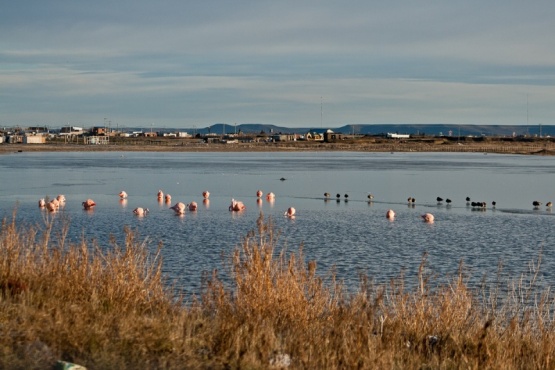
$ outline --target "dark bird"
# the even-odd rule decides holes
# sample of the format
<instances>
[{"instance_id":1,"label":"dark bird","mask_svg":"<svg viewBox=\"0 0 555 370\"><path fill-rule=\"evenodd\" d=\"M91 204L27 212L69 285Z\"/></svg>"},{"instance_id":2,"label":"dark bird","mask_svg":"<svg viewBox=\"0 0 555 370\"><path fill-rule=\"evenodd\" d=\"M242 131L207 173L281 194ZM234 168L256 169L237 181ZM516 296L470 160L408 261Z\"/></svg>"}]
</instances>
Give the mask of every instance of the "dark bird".
<instances>
[{"instance_id":1,"label":"dark bird","mask_svg":"<svg viewBox=\"0 0 555 370\"><path fill-rule=\"evenodd\" d=\"M492 207L495 207L496 205L496 201L492 201L491 205L492 203Z\"/></svg>"},{"instance_id":2,"label":"dark bird","mask_svg":"<svg viewBox=\"0 0 555 370\"><path fill-rule=\"evenodd\" d=\"M446 200L446 203L450 204L452 202L448 197Z\"/></svg>"},{"instance_id":3,"label":"dark bird","mask_svg":"<svg viewBox=\"0 0 555 370\"><path fill-rule=\"evenodd\" d=\"M439 197L436 198L437 202L442 202L443 200L443 198Z\"/></svg>"},{"instance_id":4,"label":"dark bird","mask_svg":"<svg viewBox=\"0 0 555 370\"><path fill-rule=\"evenodd\" d=\"M336 198L338 198L338 199L342 196L339 194L340 193L336 194Z\"/></svg>"},{"instance_id":5,"label":"dark bird","mask_svg":"<svg viewBox=\"0 0 555 370\"><path fill-rule=\"evenodd\" d=\"M285 181L286 179L282 177L281 179L280 177L280 181Z\"/></svg>"},{"instance_id":6,"label":"dark bird","mask_svg":"<svg viewBox=\"0 0 555 370\"><path fill-rule=\"evenodd\" d=\"M535 207L539 207L542 203L538 201L533 201L533 206Z\"/></svg>"},{"instance_id":7,"label":"dark bird","mask_svg":"<svg viewBox=\"0 0 555 370\"><path fill-rule=\"evenodd\" d=\"M344 197L347 198L349 197L348 194L345 194Z\"/></svg>"},{"instance_id":8,"label":"dark bird","mask_svg":"<svg viewBox=\"0 0 555 370\"><path fill-rule=\"evenodd\" d=\"M470 202L471 200L471 198L470 197L466 197L466 202Z\"/></svg>"}]
</instances>

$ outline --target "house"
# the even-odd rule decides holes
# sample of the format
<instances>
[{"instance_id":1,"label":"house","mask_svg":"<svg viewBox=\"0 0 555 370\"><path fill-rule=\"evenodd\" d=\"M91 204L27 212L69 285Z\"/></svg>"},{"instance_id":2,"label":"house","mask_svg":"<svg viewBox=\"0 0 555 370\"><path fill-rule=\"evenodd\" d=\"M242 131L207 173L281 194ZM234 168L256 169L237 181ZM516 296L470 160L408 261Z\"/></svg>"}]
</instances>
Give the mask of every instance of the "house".
<instances>
[{"instance_id":1,"label":"house","mask_svg":"<svg viewBox=\"0 0 555 370\"><path fill-rule=\"evenodd\" d=\"M46 135L38 134L27 134L23 136L23 143L26 144L45 144L46 142Z\"/></svg>"},{"instance_id":2,"label":"house","mask_svg":"<svg viewBox=\"0 0 555 370\"><path fill-rule=\"evenodd\" d=\"M344 135L341 133L335 133L331 130L328 129L324 134L324 142L328 142L327 143L339 141L345 139Z\"/></svg>"},{"instance_id":3,"label":"house","mask_svg":"<svg viewBox=\"0 0 555 370\"><path fill-rule=\"evenodd\" d=\"M62 127L60 131L59 136L76 136L81 135L85 132L84 131L82 127L70 126L64 126L66 127Z\"/></svg>"},{"instance_id":4,"label":"house","mask_svg":"<svg viewBox=\"0 0 555 370\"><path fill-rule=\"evenodd\" d=\"M324 141L324 135L325 131L321 130L312 130L305 134L305 139L308 141Z\"/></svg>"},{"instance_id":5,"label":"house","mask_svg":"<svg viewBox=\"0 0 555 370\"><path fill-rule=\"evenodd\" d=\"M106 127L96 126L91 129L91 135L96 136L102 136L107 135L107 131Z\"/></svg>"},{"instance_id":6,"label":"house","mask_svg":"<svg viewBox=\"0 0 555 370\"><path fill-rule=\"evenodd\" d=\"M297 135L295 134L276 134L270 136L273 142L290 141L296 141L297 139Z\"/></svg>"}]
</instances>

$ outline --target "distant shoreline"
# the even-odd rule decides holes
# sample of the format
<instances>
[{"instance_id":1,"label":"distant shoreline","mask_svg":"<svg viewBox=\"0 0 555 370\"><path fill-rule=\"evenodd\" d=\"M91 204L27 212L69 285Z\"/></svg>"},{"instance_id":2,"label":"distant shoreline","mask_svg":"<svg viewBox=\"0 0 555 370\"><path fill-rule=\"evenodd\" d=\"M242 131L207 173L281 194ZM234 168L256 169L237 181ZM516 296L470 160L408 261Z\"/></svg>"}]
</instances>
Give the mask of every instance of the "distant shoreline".
<instances>
[{"instance_id":1,"label":"distant shoreline","mask_svg":"<svg viewBox=\"0 0 555 370\"><path fill-rule=\"evenodd\" d=\"M442 140L428 141L414 141L402 142L398 141L380 142L337 142L333 143L311 142L240 143L227 144L215 143L209 144L174 140L155 144L142 143L136 144L112 143L104 145L91 145L58 143L36 144L0 144L0 154L19 152L96 152L119 151L156 152L277 152L332 151L383 152L475 152L532 155L555 155L555 143L547 142L540 143L536 142L499 142L495 141L489 142L450 142Z\"/></svg>"}]
</instances>

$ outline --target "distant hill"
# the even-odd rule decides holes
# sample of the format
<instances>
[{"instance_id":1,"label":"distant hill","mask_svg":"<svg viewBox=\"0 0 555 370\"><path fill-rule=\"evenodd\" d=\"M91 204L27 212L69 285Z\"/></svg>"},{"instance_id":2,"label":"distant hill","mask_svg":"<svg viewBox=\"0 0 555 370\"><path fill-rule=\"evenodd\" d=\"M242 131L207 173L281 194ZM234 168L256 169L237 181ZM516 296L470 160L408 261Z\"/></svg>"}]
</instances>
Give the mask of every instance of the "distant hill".
<instances>
[{"instance_id":1,"label":"distant hill","mask_svg":"<svg viewBox=\"0 0 555 370\"><path fill-rule=\"evenodd\" d=\"M207 133L228 134L238 132L253 134L264 133L268 134L277 133L295 133L302 134L314 131L321 131L329 129L337 133L352 134L377 135L391 133L434 136L444 135L459 136L512 136L514 132L518 136L526 135L531 136L540 135L540 129L542 136L555 136L555 126L547 125L475 125L467 124L463 125L445 124L380 124L346 125L339 127L324 127L326 128L312 127L290 128L288 127L257 123L233 125L218 123L203 129L195 129L197 133L205 134ZM192 128L187 131L193 132Z\"/></svg>"},{"instance_id":2,"label":"distant hill","mask_svg":"<svg viewBox=\"0 0 555 370\"><path fill-rule=\"evenodd\" d=\"M338 127L289 127L258 123L252 123L233 125L221 123L217 123L203 128L196 127L190 128L153 128L158 132L185 132L204 135L209 133L222 134L242 133L249 134L258 134L262 133L271 134L281 133L286 134L304 134L308 132L320 132L330 129L337 133L371 135L384 135L389 133L434 136L483 136L510 136L514 134L518 136L540 136L540 129L542 137L548 136L555 137L555 125L481 125L463 124L459 125L451 124L361 124L353 125L349 124ZM126 132L149 132L153 127L141 127L125 127Z\"/></svg>"}]
</instances>

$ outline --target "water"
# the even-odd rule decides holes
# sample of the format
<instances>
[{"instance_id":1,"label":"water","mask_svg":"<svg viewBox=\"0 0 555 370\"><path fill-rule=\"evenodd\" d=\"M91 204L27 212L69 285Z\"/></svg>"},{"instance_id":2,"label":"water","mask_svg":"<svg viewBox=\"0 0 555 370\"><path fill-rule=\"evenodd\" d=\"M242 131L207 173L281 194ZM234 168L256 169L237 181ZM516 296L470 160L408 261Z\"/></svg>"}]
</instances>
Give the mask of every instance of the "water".
<instances>
[{"instance_id":1,"label":"water","mask_svg":"<svg viewBox=\"0 0 555 370\"><path fill-rule=\"evenodd\" d=\"M222 268L223 255L229 254L249 231L254 229L260 212L273 218L281 233L280 245L294 251L301 243L307 260L316 260L323 276L334 267L339 278L352 288L357 287L359 274L363 273L378 282L386 282L402 273L411 280L416 275L423 255L427 253L428 271L442 278L455 275L462 260L471 284L478 284L482 278L495 279L499 263L504 264L503 275L517 277L528 270L528 265L542 253L541 286L553 285L555 261L553 215L544 205L536 209L531 204L535 199L544 203L555 198L553 186L555 159L550 157L478 154L313 152L307 153L138 153L134 152L64 153L22 153L0 156L0 217L10 217L15 207L21 224L42 225L44 214L36 207L39 198L64 194L67 200L65 208L56 218L70 219L70 240L94 240L108 249L111 234L121 243L125 225L137 231L153 252L161 241L165 274L187 293L199 292L202 273ZM172 203L197 201L199 211L178 218L166 204L158 203L156 196L158 188L172 195ZM465 203L466 196L489 203L487 211L476 210ZM241 213L228 212L231 197L243 201L248 209ZM275 203L256 200L257 189L276 194ZM84 211L80 203L88 198L94 199L97 204L95 211ZM138 218L131 211L138 206L150 208L148 217ZM433 225L423 223L419 216L426 212L434 213L436 221ZM297 208L297 217L291 220L282 215L289 206ZM398 214L392 223L385 218L385 211L391 208ZM209 205L202 204L202 194L205 189L211 192ZM451 205L436 203L437 196L454 200ZM118 194L123 189L130 195L126 202L120 202ZM409 208L406 199L410 196L416 198L416 205ZM332 199L324 201L324 192L332 193ZM370 204L366 196L374 194L374 201ZM498 203L494 210L489 204L494 200Z\"/></svg>"}]
</instances>

